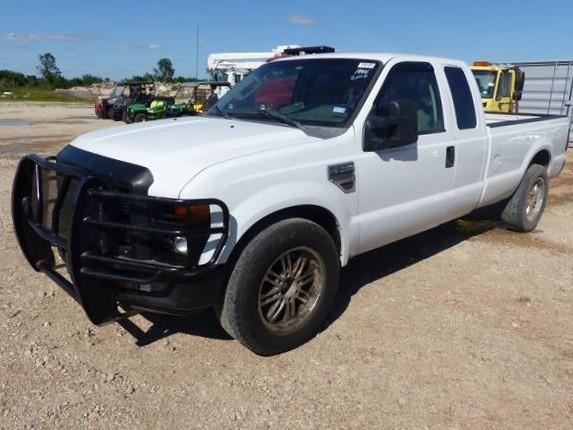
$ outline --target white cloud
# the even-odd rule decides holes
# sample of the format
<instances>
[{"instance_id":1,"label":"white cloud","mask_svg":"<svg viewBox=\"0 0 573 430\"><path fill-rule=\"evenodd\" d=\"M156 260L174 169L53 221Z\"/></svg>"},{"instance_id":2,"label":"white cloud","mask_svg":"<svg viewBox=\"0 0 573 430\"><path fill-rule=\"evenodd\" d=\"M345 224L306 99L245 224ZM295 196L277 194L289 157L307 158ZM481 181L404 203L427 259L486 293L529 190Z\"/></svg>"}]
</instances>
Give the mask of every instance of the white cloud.
<instances>
[{"instance_id":1,"label":"white cloud","mask_svg":"<svg viewBox=\"0 0 573 430\"><path fill-rule=\"evenodd\" d=\"M152 44L142 45L132 45L130 44L121 46L122 49L133 51L146 50L156 50L161 49L161 45L154 43L150 43Z\"/></svg>"},{"instance_id":2,"label":"white cloud","mask_svg":"<svg viewBox=\"0 0 573 430\"><path fill-rule=\"evenodd\" d=\"M304 15L298 14L292 14L287 17L287 21L291 24L296 25L311 25L316 23L316 21L312 18Z\"/></svg>"},{"instance_id":3,"label":"white cloud","mask_svg":"<svg viewBox=\"0 0 573 430\"><path fill-rule=\"evenodd\" d=\"M0 35L0 40L17 41L32 41L30 42L43 41L55 40L66 41L79 41L87 39L85 36L69 34L20 34L11 32Z\"/></svg>"}]
</instances>

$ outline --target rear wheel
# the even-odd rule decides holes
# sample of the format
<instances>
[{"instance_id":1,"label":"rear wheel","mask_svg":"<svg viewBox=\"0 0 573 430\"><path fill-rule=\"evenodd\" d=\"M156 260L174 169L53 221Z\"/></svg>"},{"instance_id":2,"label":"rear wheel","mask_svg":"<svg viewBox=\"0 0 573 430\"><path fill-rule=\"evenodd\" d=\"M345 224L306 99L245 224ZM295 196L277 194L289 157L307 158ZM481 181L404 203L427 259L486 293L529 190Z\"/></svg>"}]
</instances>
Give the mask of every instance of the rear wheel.
<instances>
[{"instance_id":1,"label":"rear wheel","mask_svg":"<svg viewBox=\"0 0 573 430\"><path fill-rule=\"evenodd\" d=\"M133 122L145 122L147 119L147 117L145 113L141 113L141 112L134 116Z\"/></svg>"},{"instance_id":2,"label":"rear wheel","mask_svg":"<svg viewBox=\"0 0 573 430\"><path fill-rule=\"evenodd\" d=\"M528 232L535 229L544 211L547 199L549 184L546 167L536 164L532 164L527 170L518 188L507 203L502 213L501 218L509 227L517 231L524 232Z\"/></svg>"},{"instance_id":3,"label":"rear wheel","mask_svg":"<svg viewBox=\"0 0 573 430\"><path fill-rule=\"evenodd\" d=\"M328 314L336 295L339 268L338 255L333 239L321 226L304 219L291 219L279 222L262 231L245 247L238 259L229 280L226 292L218 311L220 322L226 331L245 346L260 355L272 355L295 348L315 336Z\"/></svg>"}]
</instances>

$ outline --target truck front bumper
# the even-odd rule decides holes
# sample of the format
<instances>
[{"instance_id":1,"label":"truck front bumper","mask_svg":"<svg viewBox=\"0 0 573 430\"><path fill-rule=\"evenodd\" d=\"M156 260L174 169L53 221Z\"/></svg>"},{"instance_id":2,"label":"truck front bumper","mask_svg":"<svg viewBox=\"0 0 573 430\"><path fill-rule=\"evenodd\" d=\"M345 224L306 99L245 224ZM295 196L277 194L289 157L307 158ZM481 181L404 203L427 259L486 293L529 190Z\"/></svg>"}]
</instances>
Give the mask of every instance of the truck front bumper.
<instances>
[{"instance_id":1,"label":"truck front bumper","mask_svg":"<svg viewBox=\"0 0 573 430\"><path fill-rule=\"evenodd\" d=\"M227 208L223 202L212 199L190 200L166 199L146 196L139 190L116 184L110 177L93 171L94 157L98 157L96 165L106 158L85 152L87 168L50 158L44 159L34 154L24 157L20 162L15 176L12 197L12 216L17 239L24 255L35 270L44 273L61 287L82 306L90 320L95 324L101 324L128 316L143 310L182 315L213 305L222 293L226 275L225 266L214 265L227 238L229 217ZM170 215L175 207L186 210L184 220L162 219L165 214ZM201 208L201 223L193 223L191 218L194 208ZM183 252L173 245L182 241L185 245Z\"/></svg>"}]
</instances>

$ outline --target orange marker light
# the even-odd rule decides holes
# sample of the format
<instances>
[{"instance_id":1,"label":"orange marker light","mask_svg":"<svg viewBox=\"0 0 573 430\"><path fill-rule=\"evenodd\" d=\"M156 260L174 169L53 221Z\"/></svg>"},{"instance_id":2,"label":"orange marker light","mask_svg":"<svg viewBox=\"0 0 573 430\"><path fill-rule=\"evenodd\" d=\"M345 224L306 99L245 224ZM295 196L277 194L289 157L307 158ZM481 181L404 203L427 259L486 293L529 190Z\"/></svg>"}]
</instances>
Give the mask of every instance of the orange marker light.
<instances>
[{"instance_id":1,"label":"orange marker light","mask_svg":"<svg viewBox=\"0 0 573 430\"><path fill-rule=\"evenodd\" d=\"M184 204L176 204L173 208L173 216L177 219L181 221L187 221L189 217L189 206L188 206Z\"/></svg>"},{"instance_id":2,"label":"orange marker light","mask_svg":"<svg viewBox=\"0 0 573 430\"><path fill-rule=\"evenodd\" d=\"M177 220L194 224L206 224L210 222L210 209L209 205L197 205L189 206L185 204L180 203L173 206L173 215Z\"/></svg>"},{"instance_id":3,"label":"orange marker light","mask_svg":"<svg viewBox=\"0 0 573 430\"><path fill-rule=\"evenodd\" d=\"M189 207L189 219L192 223L197 224L205 224L210 223L210 209L209 205L198 205Z\"/></svg>"}]
</instances>

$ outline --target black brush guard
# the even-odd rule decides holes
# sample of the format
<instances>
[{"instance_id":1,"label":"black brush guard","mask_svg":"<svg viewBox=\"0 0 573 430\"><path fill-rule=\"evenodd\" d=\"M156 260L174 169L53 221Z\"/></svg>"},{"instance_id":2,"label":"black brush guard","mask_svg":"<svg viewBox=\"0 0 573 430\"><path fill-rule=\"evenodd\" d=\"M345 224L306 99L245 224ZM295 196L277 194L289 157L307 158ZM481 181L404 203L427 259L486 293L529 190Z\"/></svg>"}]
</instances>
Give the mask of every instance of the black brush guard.
<instances>
[{"instance_id":1,"label":"black brush guard","mask_svg":"<svg viewBox=\"0 0 573 430\"><path fill-rule=\"evenodd\" d=\"M76 166L31 154L21 159L15 175L12 197L12 213L15 231L20 247L31 266L37 271L44 273L61 287L83 307L90 321L97 325L123 318L137 312L128 305L132 302L152 303L166 297L175 285L185 284L215 268L215 263L221 252L228 234L229 214L225 203L214 199L186 200L156 198L119 190L107 181ZM175 204L202 205L218 208L219 220L214 227L211 217L208 225L201 227L168 223L152 223L147 215L158 207L168 207ZM196 244L188 256L178 259L168 253L165 259L152 254L156 243L166 243L173 238L183 238ZM214 237L216 245L208 262L199 265L199 259L209 239ZM119 220L109 216L106 211L123 211L123 217ZM64 263L58 265L54 250L58 250ZM70 279L58 271L65 266Z\"/></svg>"}]
</instances>

